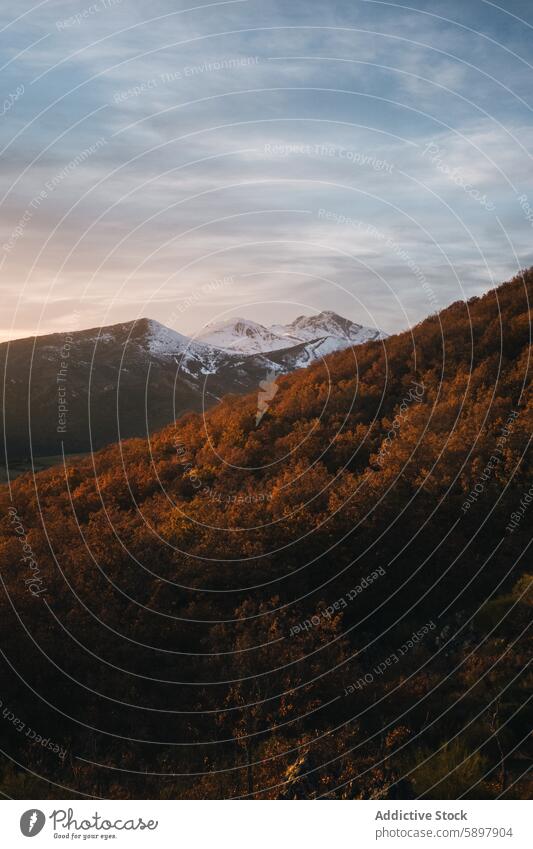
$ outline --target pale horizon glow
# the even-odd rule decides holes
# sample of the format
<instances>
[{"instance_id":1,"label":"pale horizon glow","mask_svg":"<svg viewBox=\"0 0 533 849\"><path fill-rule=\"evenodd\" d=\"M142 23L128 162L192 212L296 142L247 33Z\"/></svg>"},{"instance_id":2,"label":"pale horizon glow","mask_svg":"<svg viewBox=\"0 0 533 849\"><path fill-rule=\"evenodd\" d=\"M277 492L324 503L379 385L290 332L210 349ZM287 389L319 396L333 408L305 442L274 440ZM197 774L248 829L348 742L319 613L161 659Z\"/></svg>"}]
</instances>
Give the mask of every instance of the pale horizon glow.
<instances>
[{"instance_id":1,"label":"pale horizon glow","mask_svg":"<svg viewBox=\"0 0 533 849\"><path fill-rule=\"evenodd\" d=\"M110 325L148 316L189 337L211 322L236 315L268 325L327 310L393 335L455 301L482 294L533 263L533 107L531 89L533 10L527 0L509 0L504 9L483 0L451 1L440 16L434 3L420 2L410 8L379 2L264 4L256 0L192 6L183 2L104 0L75 9L65 0L36 5L6 0L0 11L4 96L0 129L2 151L0 237L3 313L0 341Z\"/></svg>"}]
</instances>

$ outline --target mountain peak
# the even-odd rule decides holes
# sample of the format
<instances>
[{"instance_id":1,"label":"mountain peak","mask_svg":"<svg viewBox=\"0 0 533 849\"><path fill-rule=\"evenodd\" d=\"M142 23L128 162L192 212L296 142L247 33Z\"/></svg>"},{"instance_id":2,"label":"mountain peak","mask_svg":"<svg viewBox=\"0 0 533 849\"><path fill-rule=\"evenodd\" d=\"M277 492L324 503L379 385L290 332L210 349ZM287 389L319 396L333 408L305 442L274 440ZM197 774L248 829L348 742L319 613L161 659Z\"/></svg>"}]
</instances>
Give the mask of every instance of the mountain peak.
<instances>
[{"instance_id":1,"label":"mountain peak","mask_svg":"<svg viewBox=\"0 0 533 849\"><path fill-rule=\"evenodd\" d=\"M247 354L261 353L278 349L289 346L287 341L261 324L251 320L240 317L232 317L218 322L207 324L197 338L199 342L227 350L237 351Z\"/></svg>"},{"instance_id":2,"label":"mountain peak","mask_svg":"<svg viewBox=\"0 0 533 849\"><path fill-rule=\"evenodd\" d=\"M153 354L170 354L174 353L189 342L187 337L163 325L157 321L152 319L143 319L146 324L146 337L149 351Z\"/></svg>"},{"instance_id":3,"label":"mountain peak","mask_svg":"<svg viewBox=\"0 0 533 849\"><path fill-rule=\"evenodd\" d=\"M342 318L339 314L334 311L330 310L323 310L317 315L320 317L333 317L337 319Z\"/></svg>"},{"instance_id":4,"label":"mountain peak","mask_svg":"<svg viewBox=\"0 0 533 849\"><path fill-rule=\"evenodd\" d=\"M385 338L386 334L376 328L365 327L346 318L331 310L324 310L311 316L300 315L284 330L289 335L294 336L303 341L312 341L318 338L331 337L338 340L346 340L346 344L359 344L366 341ZM343 347L340 343L338 347Z\"/></svg>"}]
</instances>

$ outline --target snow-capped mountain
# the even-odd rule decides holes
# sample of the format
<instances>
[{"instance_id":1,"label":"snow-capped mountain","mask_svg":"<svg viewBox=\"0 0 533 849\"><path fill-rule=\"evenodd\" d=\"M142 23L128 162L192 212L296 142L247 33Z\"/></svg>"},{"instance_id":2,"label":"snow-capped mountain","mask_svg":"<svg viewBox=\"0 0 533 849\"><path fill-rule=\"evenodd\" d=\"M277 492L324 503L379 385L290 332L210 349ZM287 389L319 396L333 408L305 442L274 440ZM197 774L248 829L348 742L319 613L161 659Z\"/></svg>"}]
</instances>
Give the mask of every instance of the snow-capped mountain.
<instances>
[{"instance_id":1,"label":"snow-capped mountain","mask_svg":"<svg viewBox=\"0 0 533 849\"><path fill-rule=\"evenodd\" d=\"M291 323L268 328L248 320L236 319L208 327L199 337L192 339L153 320L144 318L107 327L17 340L0 345L0 368L5 377L5 415L0 430L0 438L4 437L10 456L18 458L87 451L127 437L147 435L189 411L202 411L229 393L242 394L256 390L266 375L286 373L304 367L334 351L384 336L380 331L364 328L329 311L310 317L301 316Z\"/></svg>"},{"instance_id":2,"label":"snow-capped mountain","mask_svg":"<svg viewBox=\"0 0 533 849\"><path fill-rule=\"evenodd\" d=\"M228 393L242 394L254 390L272 365L268 360L216 348L197 342L152 320L144 319L106 327L17 340L0 345L0 367L6 378L5 415L0 426L0 438L5 437L9 457L21 458L88 451L127 437L141 436L154 431L190 411L200 411L211 406Z\"/></svg>"},{"instance_id":3,"label":"snow-capped mountain","mask_svg":"<svg viewBox=\"0 0 533 849\"><path fill-rule=\"evenodd\" d=\"M246 354L259 353L265 354L305 343L323 341L321 345L310 350L316 351L315 359L328 353L365 342L385 338L386 334L376 328L365 327L341 316L332 311L323 311L314 316L300 316L290 323L285 325L278 324L267 327L258 323L239 317L207 325L197 337L199 341L227 350L238 351Z\"/></svg>"},{"instance_id":4,"label":"snow-capped mountain","mask_svg":"<svg viewBox=\"0 0 533 849\"><path fill-rule=\"evenodd\" d=\"M361 344L367 341L385 338L386 334L376 328L366 327L343 317L330 310L321 312L314 316L300 316L288 325L274 325L271 330L290 339L296 339L300 341L313 341L327 337L347 342L346 347L350 344Z\"/></svg>"}]
</instances>

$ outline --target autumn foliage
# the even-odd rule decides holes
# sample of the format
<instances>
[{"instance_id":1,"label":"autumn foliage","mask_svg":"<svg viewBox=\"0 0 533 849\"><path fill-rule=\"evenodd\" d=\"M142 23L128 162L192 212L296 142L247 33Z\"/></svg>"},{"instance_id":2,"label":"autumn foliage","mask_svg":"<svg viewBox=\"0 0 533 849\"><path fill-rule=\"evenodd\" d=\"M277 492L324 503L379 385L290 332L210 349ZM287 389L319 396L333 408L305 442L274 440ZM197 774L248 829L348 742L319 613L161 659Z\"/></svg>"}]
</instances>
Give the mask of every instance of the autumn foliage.
<instances>
[{"instance_id":1,"label":"autumn foliage","mask_svg":"<svg viewBox=\"0 0 533 849\"><path fill-rule=\"evenodd\" d=\"M12 760L3 777L3 792L16 797L84 795L136 798L265 798L522 797L531 792L531 756L527 629L531 616L528 492L531 486L529 448L533 422L530 380L532 270L479 298L459 301L405 333L334 354L306 369L281 378L265 415L256 427L257 395L227 397L204 416L192 413L145 440L129 440L34 476L28 473L1 491L0 562L4 588L0 631L4 673L3 704L26 724L67 748L63 760L33 742L8 719L0 723L4 751Z\"/></svg>"}]
</instances>

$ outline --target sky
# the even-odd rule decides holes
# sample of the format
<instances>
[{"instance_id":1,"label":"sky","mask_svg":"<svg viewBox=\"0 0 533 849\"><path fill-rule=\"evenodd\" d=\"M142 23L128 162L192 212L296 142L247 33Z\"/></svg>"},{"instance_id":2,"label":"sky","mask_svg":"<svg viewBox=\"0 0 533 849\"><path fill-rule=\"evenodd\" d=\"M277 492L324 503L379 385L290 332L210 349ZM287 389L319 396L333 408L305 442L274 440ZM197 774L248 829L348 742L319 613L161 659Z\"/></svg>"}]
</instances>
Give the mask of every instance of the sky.
<instances>
[{"instance_id":1,"label":"sky","mask_svg":"<svg viewBox=\"0 0 533 849\"><path fill-rule=\"evenodd\" d=\"M67 0L3 0L0 9L0 63L3 93L0 108L0 270L2 285L0 340L107 325L146 316L192 336L207 323L238 315L268 324L327 309L394 334L457 300L479 295L533 263L533 6L529 0L394 3L377 0L322 1L236 0L206 3L159 0Z\"/></svg>"}]
</instances>

